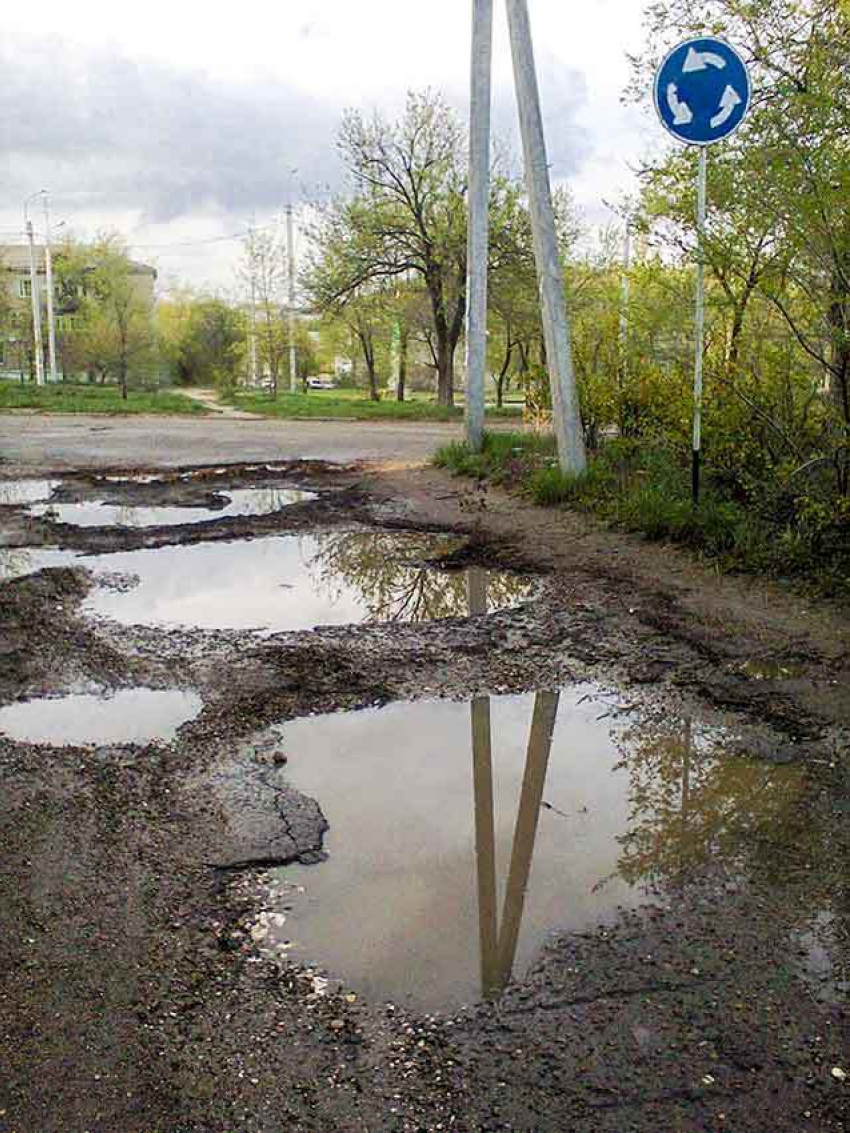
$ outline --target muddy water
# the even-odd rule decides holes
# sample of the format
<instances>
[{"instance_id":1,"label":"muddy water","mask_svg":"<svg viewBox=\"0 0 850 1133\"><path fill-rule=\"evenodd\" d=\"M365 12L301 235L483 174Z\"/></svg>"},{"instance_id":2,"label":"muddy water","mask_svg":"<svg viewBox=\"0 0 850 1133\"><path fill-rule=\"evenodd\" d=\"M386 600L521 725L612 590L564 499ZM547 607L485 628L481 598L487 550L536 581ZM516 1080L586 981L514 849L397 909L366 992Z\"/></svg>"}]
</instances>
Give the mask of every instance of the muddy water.
<instances>
[{"instance_id":1,"label":"muddy water","mask_svg":"<svg viewBox=\"0 0 850 1133\"><path fill-rule=\"evenodd\" d=\"M221 493L227 504L221 507L135 506L113 504L102 501L38 504L27 509L30 515L79 527L146 527L194 524L239 516L255 516L273 514L291 505L316 499L318 494L293 488L275 489L227 489Z\"/></svg>"},{"instance_id":2,"label":"muddy water","mask_svg":"<svg viewBox=\"0 0 850 1133\"><path fill-rule=\"evenodd\" d=\"M666 716L651 723L621 712L596 688L584 686L557 693L481 698L469 703L430 701L295 721L279 729L291 785L318 801L330 825L327 862L311 867L294 866L275 872L280 893L270 927L267 945L301 961L318 964L373 999L388 999L426 1009L447 1008L498 992L512 974L522 976L550 932L577 931L606 922L618 909L642 903L742 842L765 822L779 822L800 786L796 771L722 756L718 735Z\"/></svg>"},{"instance_id":3,"label":"muddy water","mask_svg":"<svg viewBox=\"0 0 850 1133\"><path fill-rule=\"evenodd\" d=\"M124 623L207 628L257 629L270 632L363 622L416 622L467 614L466 572L445 572L428 565L426 559L453 549L458 541L437 536L359 532L328 536L288 536L127 552L87 558L84 564L96 574L127 577L127 585L96 589L85 603L85 611ZM502 608L523 601L533 589L528 580L505 574L493 574L490 579L491 608Z\"/></svg>"},{"instance_id":4,"label":"muddy water","mask_svg":"<svg viewBox=\"0 0 850 1133\"><path fill-rule=\"evenodd\" d=\"M155 690L138 688L123 690L100 696L88 694L30 700L0 708L0 733L18 741L57 746L78 745L146 743L156 740L167 742L173 739L179 727L200 713L202 703L197 694L178 690Z\"/></svg>"},{"instance_id":5,"label":"muddy water","mask_svg":"<svg viewBox=\"0 0 850 1133\"><path fill-rule=\"evenodd\" d=\"M25 576L47 568L75 565L79 557L75 552L49 548L0 548L0 583L11 579Z\"/></svg>"},{"instance_id":6,"label":"muddy water","mask_svg":"<svg viewBox=\"0 0 850 1133\"><path fill-rule=\"evenodd\" d=\"M49 499L53 492L59 486L59 481L51 480L23 480L19 481L0 481L0 505L14 505L18 506Z\"/></svg>"}]
</instances>

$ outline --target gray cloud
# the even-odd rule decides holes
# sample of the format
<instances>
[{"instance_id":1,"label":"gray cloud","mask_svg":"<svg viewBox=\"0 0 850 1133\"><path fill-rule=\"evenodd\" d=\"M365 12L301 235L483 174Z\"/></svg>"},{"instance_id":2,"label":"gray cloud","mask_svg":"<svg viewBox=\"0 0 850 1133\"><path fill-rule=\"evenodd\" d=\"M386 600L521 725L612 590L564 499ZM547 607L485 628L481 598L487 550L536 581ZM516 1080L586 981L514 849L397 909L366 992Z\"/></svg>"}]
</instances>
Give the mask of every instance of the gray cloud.
<instances>
[{"instance_id":1,"label":"gray cloud","mask_svg":"<svg viewBox=\"0 0 850 1133\"><path fill-rule=\"evenodd\" d=\"M7 44L0 46L0 121L4 133L0 173L9 204L17 208L21 197L45 183L56 197L101 198L105 206L142 210L149 221L166 221L207 208L237 214L277 207L285 196L289 170L298 167L297 183L310 187L340 183L341 174L333 144L340 110L277 81L238 86L221 84L206 75L69 47L58 40L24 51Z\"/></svg>"},{"instance_id":2,"label":"gray cloud","mask_svg":"<svg viewBox=\"0 0 850 1133\"><path fill-rule=\"evenodd\" d=\"M342 187L345 179L333 143L343 107L307 95L278 80L237 85L217 82L209 75L71 46L60 40L42 40L34 47L0 42L0 128L4 133L0 156L0 189L8 210L18 212L22 198L43 185L49 186L57 210L79 207L91 212L140 211L147 223L167 222L203 212L243 218L253 210L264 213L280 206L286 195L289 170L298 167L296 183L309 197ZM582 74L560 64L545 50L539 53L540 79L553 177L572 178L592 151L591 137L576 122L588 95ZM520 154L513 90L501 85L494 94L494 131ZM391 116L403 106L403 91L387 90L382 109ZM459 84L448 94L459 113L466 115L466 90ZM316 29L307 22L301 34L311 35Z\"/></svg>"}]
</instances>

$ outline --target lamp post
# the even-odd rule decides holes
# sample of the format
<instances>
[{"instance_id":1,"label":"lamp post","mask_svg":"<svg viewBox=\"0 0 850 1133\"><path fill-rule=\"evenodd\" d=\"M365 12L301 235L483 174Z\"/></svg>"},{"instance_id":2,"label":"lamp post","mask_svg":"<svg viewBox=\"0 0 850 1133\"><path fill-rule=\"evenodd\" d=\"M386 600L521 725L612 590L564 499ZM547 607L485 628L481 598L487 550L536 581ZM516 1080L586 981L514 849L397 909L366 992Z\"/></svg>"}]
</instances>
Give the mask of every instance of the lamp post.
<instances>
[{"instance_id":1,"label":"lamp post","mask_svg":"<svg viewBox=\"0 0 850 1133\"><path fill-rule=\"evenodd\" d=\"M58 379L57 370L55 320L52 263L51 232L48 196L47 189L42 189L45 232L45 268L47 297L46 295L48 330L48 348L51 382L55 383Z\"/></svg>"},{"instance_id":2,"label":"lamp post","mask_svg":"<svg viewBox=\"0 0 850 1133\"><path fill-rule=\"evenodd\" d=\"M296 263L294 241L294 227L292 181L297 169L290 170L288 198L286 209L287 223L288 304L289 363L290 377L290 393L297 393L297 349L295 339L295 283Z\"/></svg>"},{"instance_id":3,"label":"lamp post","mask_svg":"<svg viewBox=\"0 0 850 1133\"><path fill-rule=\"evenodd\" d=\"M31 296L36 376L36 386L43 386L45 381L41 323L41 314L34 240L33 227L29 215L28 207L31 201L46 191L40 189L24 200L24 213L25 227L29 248Z\"/></svg>"}]
</instances>

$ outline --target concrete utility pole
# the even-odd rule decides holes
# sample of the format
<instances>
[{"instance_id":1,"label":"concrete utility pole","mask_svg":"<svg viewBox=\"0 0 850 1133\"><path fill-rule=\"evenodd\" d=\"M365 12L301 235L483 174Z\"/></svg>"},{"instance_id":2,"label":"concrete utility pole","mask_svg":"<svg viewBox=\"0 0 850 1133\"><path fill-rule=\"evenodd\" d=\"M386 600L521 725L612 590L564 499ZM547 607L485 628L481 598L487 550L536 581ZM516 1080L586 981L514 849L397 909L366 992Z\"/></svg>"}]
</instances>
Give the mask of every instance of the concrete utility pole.
<instances>
[{"instance_id":1,"label":"concrete utility pole","mask_svg":"<svg viewBox=\"0 0 850 1133\"><path fill-rule=\"evenodd\" d=\"M472 0L473 18L471 64L469 183L467 276L466 381L466 436L470 448L477 452L482 449L485 415L485 388L487 364L487 324L489 233L491 88L492 60L493 0Z\"/></svg>"},{"instance_id":2,"label":"concrete utility pole","mask_svg":"<svg viewBox=\"0 0 850 1133\"><path fill-rule=\"evenodd\" d=\"M559 254L531 30L526 0L506 0L525 166L526 187L529 195L534 247L541 293L544 332L552 395L554 425L561 469L566 473L581 473L587 465L573 364L563 276Z\"/></svg>"},{"instance_id":3,"label":"concrete utility pole","mask_svg":"<svg viewBox=\"0 0 850 1133\"><path fill-rule=\"evenodd\" d=\"M291 394L297 392L297 349L295 335L295 288L296 262L294 236L294 220L290 186L290 198L286 208L287 220L287 250L288 272L288 318L290 389Z\"/></svg>"},{"instance_id":4,"label":"concrete utility pole","mask_svg":"<svg viewBox=\"0 0 850 1133\"><path fill-rule=\"evenodd\" d=\"M40 300L33 229L32 222L27 218L25 224L29 248L31 294L36 375L36 382L37 386L43 386L45 381L41 321Z\"/></svg>"},{"instance_id":5,"label":"concrete utility pole","mask_svg":"<svg viewBox=\"0 0 850 1133\"><path fill-rule=\"evenodd\" d=\"M249 267L250 289L249 340L249 380L251 388L256 388L258 383L258 368L256 322L256 294L255 271L254 226L253 221L249 226Z\"/></svg>"},{"instance_id":6,"label":"concrete utility pole","mask_svg":"<svg viewBox=\"0 0 850 1133\"><path fill-rule=\"evenodd\" d=\"M47 190L42 190L45 231L45 265L46 275L48 334L48 347L51 382L58 382L57 364L53 282L52 263L52 249L51 245L52 237Z\"/></svg>"}]
</instances>

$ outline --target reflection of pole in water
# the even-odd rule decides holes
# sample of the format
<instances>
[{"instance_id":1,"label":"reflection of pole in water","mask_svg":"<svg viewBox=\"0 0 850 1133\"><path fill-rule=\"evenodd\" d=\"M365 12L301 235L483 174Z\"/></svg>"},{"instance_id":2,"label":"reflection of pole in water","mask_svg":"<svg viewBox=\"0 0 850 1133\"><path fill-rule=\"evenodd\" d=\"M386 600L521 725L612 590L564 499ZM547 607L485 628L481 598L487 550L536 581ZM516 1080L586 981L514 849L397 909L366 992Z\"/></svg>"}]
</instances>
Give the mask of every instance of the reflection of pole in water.
<instances>
[{"instance_id":1,"label":"reflection of pole in water","mask_svg":"<svg viewBox=\"0 0 850 1133\"><path fill-rule=\"evenodd\" d=\"M484 996L489 997L504 988L510 978L518 942L552 740L559 700L559 693L541 692L536 696L504 905L501 929L498 920L496 885L490 702L488 697L474 698L471 704L476 847L482 990ZM470 578L470 613L473 605L472 582Z\"/></svg>"},{"instance_id":2,"label":"reflection of pole in water","mask_svg":"<svg viewBox=\"0 0 850 1133\"><path fill-rule=\"evenodd\" d=\"M490 701L488 697L474 698L471 704L476 849L482 992L486 998L497 989L499 982L497 963L497 904L495 866L495 842L491 748Z\"/></svg>"},{"instance_id":3,"label":"reflection of pole in water","mask_svg":"<svg viewBox=\"0 0 850 1133\"><path fill-rule=\"evenodd\" d=\"M487 615L487 571L474 567L469 569L467 579L467 587L469 610L469 616L475 616Z\"/></svg>"},{"instance_id":4,"label":"reflection of pole in water","mask_svg":"<svg viewBox=\"0 0 850 1133\"><path fill-rule=\"evenodd\" d=\"M680 844L680 869L684 874L685 862L687 854L686 845L688 830L688 815L690 792L690 781L693 738L692 732L693 726L692 718L688 716L685 721L682 762L682 768Z\"/></svg>"},{"instance_id":5,"label":"reflection of pole in water","mask_svg":"<svg viewBox=\"0 0 850 1133\"><path fill-rule=\"evenodd\" d=\"M527 753L525 771L515 831L501 928L499 936L499 975L503 987L510 977L517 946L538 824L560 694L555 692L539 692L536 697Z\"/></svg>"},{"instance_id":6,"label":"reflection of pole in water","mask_svg":"<svg viewBox=\"0 0 850 1133\"><path fill-rule=\"evenodd\" d=\"M485 997L491 995L497 985L497 905L495 871L495 849L490 712L490 697L479 697L471 701L476 851L482 990ZM483 570L474 567L468 573L467 586L470 617L487 614L487 577Z\"/></svg>"}]
</instances>

